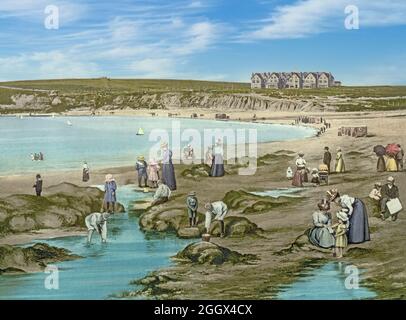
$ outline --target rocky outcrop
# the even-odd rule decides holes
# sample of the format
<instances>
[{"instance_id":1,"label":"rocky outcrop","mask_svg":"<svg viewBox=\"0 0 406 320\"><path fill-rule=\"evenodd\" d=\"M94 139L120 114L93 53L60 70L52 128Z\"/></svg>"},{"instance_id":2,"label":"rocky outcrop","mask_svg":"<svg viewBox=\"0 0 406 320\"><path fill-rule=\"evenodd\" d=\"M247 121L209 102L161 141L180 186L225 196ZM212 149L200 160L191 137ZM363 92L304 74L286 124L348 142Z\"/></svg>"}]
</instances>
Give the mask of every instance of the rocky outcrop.
<instances>
[{"instance_id":1,"label":"rocky outcrop","mask_svg":"<svg viewBox=\"0 0 406 320\"><path fill-rule=\"evenodd\" d=\"M184 263L210 264L219 265L228 262L235 264L250 261L257 258L253 255L245 255L217 245L213 243L207 242L203 242L193 243L189 245L175 256L174 259L179 262Z\"/></svg>"},{"instance_id":2,"label":"rocky outcrop","mask_svg":"<svg viewBox=\"0 0 406 320\"><path fill-rule=\"evenodd\" d=\"M171 208L153 207L142 214L139 221L140 226L143 231L170 232L175 232L179 238L199 238L205 232L204 221L205 219L203 213L198 213L198 225L194 228L188 228L189 222L186 210L183 206L182 208L176 207ZM254 236L260 235L263 231L254 223L253 223L244 217L233 216L229 216L224 219L226 232L226 237L241 237L249 235ZM220 236L220 224L213 220L210 231L211 235L216 236Z\"/></svg>"},{"instance_id":3,"label":"rocky outcrop","mask_svg":"<svg viewBox=\"0 0 406 320\"><path fill-rule=\"evenodd\" d=\"M96 188L84 187L80 187L67 183L63 183L58 185L50 187L45 190L44 196L40 197L29 195L14 195L0 199L0 236L12 233L18 233L27 232L40 229L55 229L63 227L84 227L84 219L88 213L96 212L100 210L104 195L102 191ZM117 204L117 212L123 212L124 208L121 204Z\"/></svg>"},{"instance_id":4,"label":"rocky outcrop","mask_svg":"<svg viewBox=\"0 0 406 320\"><path fill-rule=\"evenodd\" d=\"M227 193L223 199L223 202L227 203L228 208L238 212L245 215L254 214L259 214L271 212L271 211L282 207L287 206L293 203L301 200L300 198L286 197L282 196L277 198L260 196L256 195L243 191L234 191L234 190Z\"/></svg>"},{"instance_id":5,"label":"rocky outcrop","mask_svg":"<svg viewBox=\"0 0 406 320\"><path fill-rule=\"evenodd\" d=\"M39 243L27 248L5 245L0 245L0 274L5 273L27 273L43 271L47 264L77 259L82 257L70 253L68 250L50 246L46 244Z\"/></svg>"}]
</instances>

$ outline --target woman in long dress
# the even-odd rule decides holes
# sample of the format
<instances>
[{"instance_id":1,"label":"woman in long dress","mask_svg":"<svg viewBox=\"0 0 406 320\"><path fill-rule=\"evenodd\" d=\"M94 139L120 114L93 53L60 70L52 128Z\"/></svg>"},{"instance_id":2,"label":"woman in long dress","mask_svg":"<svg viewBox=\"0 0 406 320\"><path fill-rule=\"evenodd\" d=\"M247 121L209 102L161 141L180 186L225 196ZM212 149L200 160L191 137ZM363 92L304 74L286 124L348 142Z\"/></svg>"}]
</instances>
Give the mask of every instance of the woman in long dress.
<instances>
[{"instance_id":1,"label":"woman in long dress","mask_svg":"<svg viewBox=\"0 0 406 320\"><path fill-rule=\"evenodd\" d=\"M221 177L225 175L224 163L223 154L223 149L222 144L220 139L218 139L214 148L214 154L211 167L211 171L210 175L213 177Z\"/></svg>"},{"instance_id":2,"label":"woman in long dress","mask_svg":"<svg viewBox=\"0 0 406 320\"><path fill-rule=\"evenodd\" d=\"M172 160L172 151L168 149L168 144L164 142L161 146L162 150L162 180L164 184L168 186L171 191L176 190L177 186L176 185L176 180L174 166Z\"/></svg>"},{"instance_id":3,"label":"woman in long dress","mask_svg":"<svg viewBox=\"0 0 406 320\"><path fill-rule=\"evenodd\" d=\"M336 157L336 161L335 172L338 173L344 173L345 171L345 165L343 157L342 149L338 147Z\"/></svg>"},{"instance_id":4,"label":"woman in long dress","mask_svg":"<svg viewBox=\"0 0 406 320\"><path fill-rule=\"evenodd\" d=\"M89 181L90 177L90 170L88 165L87 162L84 162L83 166L82 175L82 181L85 182Z\"/></svg>"},{"instance_id":5,"label":"woman in long dress","mask_svg":"<svg viewBox=\"0 0 406 320\"><path fill-rule=\"evenodd\" d=\"M306 175L307 177L306 168L306 162L304 158L304 154L305 153L301 152L298 155L298 157L295 162L296 166L296 170L294 176L293 175L292 185L298 187L303 187L303 182L306 182Z\"/></svg>"},{"instance_id":6,"label":"woman in long dress","mask_svg":"<svg viewBox=\"0 0 406 320\"><path fill-rule=\"evenodd\" d=\"M333 229L331 228L332 222L331 213L329 212L330 206L328 202L320 202L318 205L319 211L313 212L313 221L314 227L310 231L309 236L309 240L312 244L326 249L333 248L335 244L335 240L333 234Z\"/></svg>"},{"instance_id":7,"label":"woman in long dress","mask_svg":"<svg viewBox=\"0 0 406 320\"><path fill-rule=\"evenodd\" d=\"M390 172L394 172L398 171L398 167L397 162L394 156L392 155L388 155L387 161L386 164L386 171Z\"/></svg>"},{"instance_id":8,"label":"woman in long dress","mask_svg":"<svg viewBox=\"0 0 406 320\"><path fill-rule=\"evenodd\" d=\"M115 181L115 180L111 174L107 174L105 178L105 188L104 205L104 209L108 212L112 212L113 214L115 210L116 196L117 185Z\"/></svg>"},{"instance_id":9,"label":"woman in long dress","mask_svg":"<svg viewBox=\"0 0 406 320\"><path fill-rule=\"evenodd\" d=\"M385 172L386 170L386 166L385 159L383 155L378 155L377 168L377 172Z\"/></svg>"},{"instance_id":10,"label":"woman in long dress","mask_svg":"<svg viewBox=\"0 0 406 320\"><path fill-rule=\"evenodd\" d=\"M364 203L360 199L348 196L349 195L340 195L337 189L333 189L327 192L331 202L332 201L342 208L347 209L348 213L349 220L348 233L348 243L354 243L352 244L362 243L370 240L370 234L367 209Z\"/></svg>"}]
</instances>

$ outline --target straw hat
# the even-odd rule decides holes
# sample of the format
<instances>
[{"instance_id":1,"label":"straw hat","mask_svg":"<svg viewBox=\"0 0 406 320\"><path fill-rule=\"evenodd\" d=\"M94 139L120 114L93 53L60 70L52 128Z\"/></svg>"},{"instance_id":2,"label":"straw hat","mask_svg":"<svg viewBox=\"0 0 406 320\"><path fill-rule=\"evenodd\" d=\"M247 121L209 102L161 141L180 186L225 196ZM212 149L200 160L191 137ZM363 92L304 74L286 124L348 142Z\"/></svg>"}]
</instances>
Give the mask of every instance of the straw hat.
<instances>
[{"instance_id":1,"label":"straw hat","mask_svg":"<svg viewBox=\"0 0 406 320\"><path fill-rule=\"evenodd\" d=\"M150 165L157 165L158 164L156 160L154 159L150 159L149 164Z\"/></svg>"},{"instance_id":2,"label":"straw hat","mask_svg":"<svg viewBox=\"0 0 406 320\"><path fill-rule=\"evenodd\" d=\"M348 217L347 213L343 210L342 210L338 212L337 211L336 215L338 219L343 221L346 222L349 220Z\"/></svg>"},{"instance_id":3,"label":"straw hat","mask_svg":"<svg viewBox=\"0 0 406 320\"><path fill-rule=\"evenodd\" d=\"M145 159L143 155L141 155L137 157L137 160L142 161L146 160Z\"/></svg>"},{"instance_id":4,"label":"straw hat","mask_svg":"<svg viewBox=\"0 0 406 320\"><path fill-rule=\"evenodd\" d=\"M192 191L187 195L192 196L196 196L196 192L194 191Z\"/></svg>"},{"instance_id":5,"label":"straw hat","mask_svg":"<svg viewBox=\"0 0 406 320\"><path fill-rule=\"evenodd\" d=\"M304 152L302 152L302 151L297 154L301 157L303 157L305 155Z\"/></svg>"},{"instance_id":6,"label":"straw hat","mask_svg":"<svg viewBox=\"0 0 406 320\"><path fill-rule=\"evenodd\" d=\"M390 176L387 178L388 183L389 182L394 182L395 181L394 177Z\"/></svg>"},{"instance_id":7,"label":"straw hat","mask_svg":"<svg viewBox=\"0 0 406 320\"><path fill-rule=\"evenodd\" d=\"M336 188L332 189L326 192L326 193L330 200L331 201L335 199L339 193L338 194L338 189L334 189Z\"/></svg>"},{"instance_id":8,"label":"straw hat","mask_svg":"<svg viewBox=\"0 0 406 320\"><path fill-rule=\"evenodd\" d=\"M382 183L381 182L377 182L373 185L377 187L382 187Z\"/></svg>"},{"instance_id":9,"label":"straw hat","mask_svg":"<svg viewBox=\"0 0 406 320\"><path fill-rule=\"evenodd\" d=\"M160 146L162 147L160 148L163 148L168 147L168 143L166 142L162 142Z\"/></svg>"},{"instance_id":10,"label":"straw hat","mask_svg":"<svg viewBox=\"0 0 406 320\"><path fill-rule=\"evenodd\" d=\"M114 181L113 175L111 174L107 174L105 177L105 181L107 182Z\"/></svg>"},{"instance_id":11,"label":"straw hat","mask_svg":"<svg viewBox=\"0 0 406 320\"><path fill-rule=\"evenodd\" d=\"M343 150L341 149L343 148L339 147L337 149L338 152L341 152Z\"/></svg>"},{"instance_id":12,"label":"straw hat","mask_svg":"<svg viewBox=\"0 0 406 320\"><path fill-rule=\"evenodd\" d=\"M212 204L210 203L206 203L205 205L205 209L210 210L212 209Z\"/></svg>"}]
</instances>

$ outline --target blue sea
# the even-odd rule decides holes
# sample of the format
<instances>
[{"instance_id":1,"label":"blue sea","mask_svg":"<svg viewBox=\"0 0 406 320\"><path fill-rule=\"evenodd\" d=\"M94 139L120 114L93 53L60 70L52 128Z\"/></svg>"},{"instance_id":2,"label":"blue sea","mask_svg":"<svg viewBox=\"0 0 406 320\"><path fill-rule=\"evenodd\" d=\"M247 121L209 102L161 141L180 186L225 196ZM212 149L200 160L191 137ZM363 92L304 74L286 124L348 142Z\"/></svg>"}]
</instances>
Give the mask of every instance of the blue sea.
<instances>
[{"instance_id":1,"label":"blue sea","mask_svg":"<svg viewBox=\"0 0 406 320\"><path fill-rule=\"evenodd\" d=\"M108 116L104 117L26 117L21 119L14 117L0 117L0 175L41 172L53 170L80 169L84 161L88 162L91 168L101 168L118 166L133 165L138 155L142 154L147 157L152 146L159 144L153 137L157 129L166 131L169 135L168 140L170 144L180 140L172 135L173 126L179 125L181 134L187 135L191 128L198 131L202 135L202 140L199 146L194 145L195 151L204 153L204 143L203 134L205 130L231 130L235 133L239 130L245 129L246 141L248 141L248 129L257 129L257 142L265 142L298 139L313 136L315 131L310 128L286 125L245 123L236 122L192 119L181 119L150 117L131 117ZM30 155L41 152L45 155L45 161L32 161ZM146 133L142 136L136 135L139 128L143 128ZM188 143L186 136L185 141L179 142L180 147L185 147Z\"/></svg>"}]
</instances>

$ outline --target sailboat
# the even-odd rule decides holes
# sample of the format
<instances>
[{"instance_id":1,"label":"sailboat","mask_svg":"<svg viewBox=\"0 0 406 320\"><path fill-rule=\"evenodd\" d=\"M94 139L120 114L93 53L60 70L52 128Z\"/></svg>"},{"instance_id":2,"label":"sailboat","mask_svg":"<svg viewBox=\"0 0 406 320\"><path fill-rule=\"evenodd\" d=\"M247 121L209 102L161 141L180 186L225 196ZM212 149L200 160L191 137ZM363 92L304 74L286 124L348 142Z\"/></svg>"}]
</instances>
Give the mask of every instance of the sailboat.
<instances>
[{"instance_id":1,"label":"sailboat","mask_svg":"<svg viewBox=\"0 0 406 320\"><path fill-rule=\"evenodd\" d=\"M136 135L144 135L144 129L143 128L139 128L139 129Z\"/></svg>"},{"instance_id":2,"label":"sailboat","mask_svg":"<svg viewBox=\"0 0 406 320\"><path fill-rule=\"evenodd\" d=\"M72 126L72 124L68 119L67 124L68 126Z\"/></svg>"}]
</instances>

